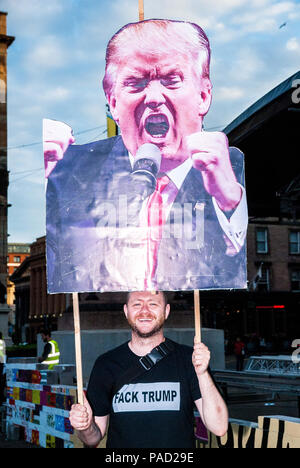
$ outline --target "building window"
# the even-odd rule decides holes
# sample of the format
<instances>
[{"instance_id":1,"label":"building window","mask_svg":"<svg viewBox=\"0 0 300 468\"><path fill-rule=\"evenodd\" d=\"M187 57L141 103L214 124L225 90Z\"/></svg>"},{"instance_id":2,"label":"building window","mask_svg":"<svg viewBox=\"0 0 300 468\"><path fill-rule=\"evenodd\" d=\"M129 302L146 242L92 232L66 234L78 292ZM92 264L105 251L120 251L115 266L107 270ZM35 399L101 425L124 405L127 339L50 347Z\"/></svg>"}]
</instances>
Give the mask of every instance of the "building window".
<instances>
[{"instance_id":1,"label":"building window","mask_svg":"<svg viewBox=\"0 0 300 468\"><path fill-rule=\"evenodd\" d=\"M292 291L300 291L300 269L296 269L298 270L293 270L291 273L291 287Z\"/></svg>"},{"instance_id":2,"label":"building window","mask_svg":"<svg viewBox=\"0 0 300 468\"><path fill-rule=\"evenodd\" d=\"M256 252L259 254L264 254L268 253L269 250L268 245L268 229L266 228L257 228L256 231Z\"/></svg>"},{"instance_id":3,"label":"building window","mask_svg":"<svg viewBox=\"0 0 300 468\"><path fill-rule=\"evenodd\" d=\"M300 231L290 231L289 236L289 252L291 255L295 255L300 254Z\"/></svg>"},{"instance_id":4,"label":"building window","mask_svg":"<svg viewBox=\"0 0 300 468\"><path fill-rule=\"evenodd\" d=\"M270 267L268 266L263 265L261 269L261 276L257 284L256 291L263 292L269 292L270 290Z\"/></svg>"},{"instance_id":5,"label":"building window","mask_svg":"<svg viewBox=\"0 0 300 468\"><path fill-rule=\"evenodd\" d=\"M20 256L14 256L14 263L20 263Z\"/></svg>"}]
</instances>

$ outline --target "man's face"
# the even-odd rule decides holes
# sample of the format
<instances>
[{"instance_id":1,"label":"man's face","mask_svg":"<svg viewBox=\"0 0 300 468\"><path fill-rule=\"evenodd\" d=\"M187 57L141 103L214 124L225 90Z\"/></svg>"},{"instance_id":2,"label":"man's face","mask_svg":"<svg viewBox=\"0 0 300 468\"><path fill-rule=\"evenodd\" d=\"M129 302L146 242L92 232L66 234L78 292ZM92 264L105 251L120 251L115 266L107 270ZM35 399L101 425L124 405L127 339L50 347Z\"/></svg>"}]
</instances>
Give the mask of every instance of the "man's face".
<instances>
[{"instance_id":1,"label":"man's face","mask_svg":"<svg viewBox=\"0 0 300 468\"><path fill-rule=\"evenodd\" d=\"M42 334L41 337L43 342L46 343L48 342L48 336L44 334Z\"/></svg>"},{"instance_id":2,"label":"man's face","mask_svg":"<svg viewBox=\"0 0 300 468\"><path fill-rule=\"evenodd\" d=\"M174 167L182 162L189 156L186 148L185 137L202 129L202 121L209 108L211 101L211 85L209 79L199 78L194 61L190 53L184 54L176 54L173 49L168 52L153 54L145 53L133 48L129 54L125 54L118 67L116 82L109 100L110 107L113 117L119 124L124 142L128 150L135 156L138 147L145 143L153 143L159 147L163 157L162 170Z\"/></svg>"},{"instance_id":3,"label":"man's face","mask_svg":"<svg viewBox=\"0 0 300 468\"><path fill-rule=\"evenodd\" d=\"M160 293L155 294L151 292L132 292L129 297L128 304L124 306L124 311L129 324L132 330L140 337L145 338L152 336L159 332L163 326L169 314L170 306L165 304L164 296Z\"/></svg>"}]
</instances>

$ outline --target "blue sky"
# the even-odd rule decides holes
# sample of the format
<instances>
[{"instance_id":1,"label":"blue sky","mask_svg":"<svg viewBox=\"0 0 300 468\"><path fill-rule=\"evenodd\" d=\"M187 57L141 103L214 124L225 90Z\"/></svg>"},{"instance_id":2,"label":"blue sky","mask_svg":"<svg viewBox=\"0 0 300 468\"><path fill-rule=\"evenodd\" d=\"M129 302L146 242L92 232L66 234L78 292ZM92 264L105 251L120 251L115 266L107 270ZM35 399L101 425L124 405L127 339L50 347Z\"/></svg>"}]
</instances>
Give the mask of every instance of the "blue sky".
<instances>
[{"instance_id":1,"label":"blue sky","mask_svg":"<svg viewBox=\"0 0 300 468\"><path fill-rule=\"evenodd\" d=\"M45 234L45 201L42 146L42 119L46 117L64 121L73 127L77 143L84 143L106 137L105 114L105 100L101 86L104 69L104 55L107 42L115 31L125 24L138 20L138 0L1 0L1 11L7 12L8 34L17 37L8 53L8 163L10 174L9 199L10 204L8 224L9 242L31 242ZM300 1L250 0L144 0L145 18L167 18L187 20L199 23L206 31L211 42L212 54L211 76L214 88L213 104L205 121L206 130L221 130L243 111L272 88L300 69Z\"/></svg>"}]
</instances>

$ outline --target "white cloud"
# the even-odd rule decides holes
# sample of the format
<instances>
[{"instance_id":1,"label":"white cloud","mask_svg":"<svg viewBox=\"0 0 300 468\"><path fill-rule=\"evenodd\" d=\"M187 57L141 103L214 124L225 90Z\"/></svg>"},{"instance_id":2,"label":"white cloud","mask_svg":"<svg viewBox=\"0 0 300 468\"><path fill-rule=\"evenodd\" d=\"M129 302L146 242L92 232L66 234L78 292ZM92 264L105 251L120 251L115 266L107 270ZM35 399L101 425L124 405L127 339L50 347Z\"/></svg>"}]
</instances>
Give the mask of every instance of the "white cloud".
<instances>
[{"instance_id":1,"label":"white cloud","mask_svg":"<svg viewBox=\"0 0 300 468\"><path fill-rule=\"evenodd\" d=\"M70 89L60 86L56 86L58 87L48 89L45 94L41 95L42 100L47 101L56 102L54 101L59 102L64 101L70 97L71 93Z\"/></svg>"},{"instance_id":2,"label":"white cloud","mask_svg":"<svg viewBox=\"0 0 300 468\"><path fill-rule=\"evenodd\" d=\"M295 52L295 51L298 52L300 51L300 42L296 37L292 37L294 38L289 39L287 43L286 44L286 48L288 51Z\"/></svg>"},{"instance_id":3,"label":"white cloud","mask_svg":"<svg viewBox=\"0 0 300 468\"><path fill-rule=\"evenodd\" d=\"M260 4L258 8L253 8L253 3L251 8L246 8L238 14L231 18L231 22L236 25L238 25L242 28L244 33L251 32L270 32L278 29L279 23L280 23L298 12L299 12L299 5L294 2L285 1L273 2L267 2L263 1L258 3Z\"/></svg>"},{"instance_id":4,"label":"white cloud","mask_svg":"<svg viewBox=\"0 0 300 468\"><path fill-rule=\"evenodd\" d=\"M54 36L50 35L42 38L37 38L36 42L32 50L28 52L27 56L24 59L25 66L29 69L34 72L38 71L42 69L54 68L58 68L64 66L68 59L67 53L64 49L62 42Z\"/></svg>"},{"instance_id":5,"label":"white cloud","mask_svg":"<svg viewBox=\"0 0 300 468\"><path fill-rule=\"evenodd\" d=\"M208 16L214 19L220 18L233 13L236 10L243 7L249 3L248 0L215 0L210 2L206 0L193 0L190 3L190 7L194 15L196 11L200 18L203 14L203 16ZM182 5L184 11L186 2L183 3L179 0ZM172 11L172 8L169 10Z\"/></svg>"},{"instance_id":6,"label":"white cloud","mask_svg":"<svg viewBox=\"0 0 300 468\"><path fill-rule=\"evenodd\" d=\"M298 20L299 18L300 20L300 9L298 6L298 10L295 11L288 14L288 19L294 21Z\"/></svg>"},{"instance_id":7,"label":"white cloud","mask_svg":"<svg viewBox=\"0 0 300 468\"><path fill-rule=\"evenodd\" d=\"M238 52L237 56L233 60L233 66L231 69L231 78L240 82L238 83L244 83L250 80L257 79L257 77L264 68L266 64L262 61L254 47L246 46L241 48Z\"/></svg>"},{"instance_id":8,"label":"white cloud","mask_svg":"<svg viewBox=\"0 0 300 468\"><path fill-rule=\"evenodd\" d=\"M248 3L247 0L215 0L212 2L202 1L202 3L206 4L206 8L211 13L219 15L217 16L225 15L230 13L234 10L238 8L242 7Z\"/></svg>"},{"instance_id":9,"label":"white cloud","mask_svg":"<svg viewBox=\"0 0 300 468\"><path fill-rule=\"evenodd\" d=\"M214 99L217 101L234 101L239 99L243 97L245 93L245 89L238 87L222 86L218 86L214 93Z\"/></svg>"},{"instance_id":10,"label":"white cloud","mask_svg":"<svg viewBox=\"0 0 300 468\"><path fill-rule=\"evenodd\" d=\"M211 42L215 41L217 43L227 43L234 40L234 39L240 35L240 31L238 29L229 27L222 22L216 22L211 29L212 34L211 35Z\"/></svg>"},{"instance_id":11,"label":"white cloud","mask_svg":"<svg viewBox=\"0 0 300 468\"><path fill-rule=\"evenodd\" d=\"M267 6L268 5L270 5L271 0L252 0L251 3L251 7L255 9Z\"/></svg>"},{"instance_id":12,"label":"white cloud","mask_svg":"<svg viewBox=\"0 0 300 468\"><path fill-rule=\"evenodd\" d=\"M8 9L10 14L21 19L28 18L32 18L37 19L45 16L48 17L53 14L57 14L61 12L63 8L61 0L51 0L51 2L46 2L38 0L28 0L24 1L16 0L2 0L2 6L1 8L5 10Z\"/></svg>"},{"instance_id":13,"label":"white cloud","mask_svg":"<svg viewBox=\"0 0 300 468\"><path fill-rule=\"evenodd\" d=\"M44 1L38 0L1 0L1 11L5 11L9 13L8 19L9 29L12 29L18 32L18 39L32 37L36 37L43 33L43 31L48 29L53 19L55 22L67 7L71 0L64 0L63 2L59 0Z\"/></svg>"},{"instance_id":14,"label":"white cloud","mask_svg":"<svg viewBox=\"0 0 300 468\"><path fill-rule=\"evenodd\" d=\"M273 16L283 15L284 14L293 12L295 10L296 6L294 2L279 2L272 5L265 10L266 11L268 15Z\"/></svg>"},{"instance_id":15,"label":"white cloud","mask_svg":"<svg viewBox=\"0 0 300 468\"><path fill-rule=\"evenodd\" d=\"M267 14L266 16L264 13L258 15L257 12L250 12L252 11L237 15L230 21L235 25L242 27L244 32L260 32L258 31L264 32L272 30L278 23L271 17Z\"/></svg>"}]
</instances>

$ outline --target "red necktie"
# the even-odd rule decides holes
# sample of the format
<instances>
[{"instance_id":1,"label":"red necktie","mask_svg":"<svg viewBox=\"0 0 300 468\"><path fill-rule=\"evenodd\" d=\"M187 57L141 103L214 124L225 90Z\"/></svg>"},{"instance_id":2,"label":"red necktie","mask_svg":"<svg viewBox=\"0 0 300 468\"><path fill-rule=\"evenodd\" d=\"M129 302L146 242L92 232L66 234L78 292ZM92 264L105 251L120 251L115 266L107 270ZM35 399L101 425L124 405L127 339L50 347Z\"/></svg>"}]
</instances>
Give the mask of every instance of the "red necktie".
<instances>
[{"instance_id":1,"label":"red necktie","mask_svg":"<svg viewBox=\"0 0 300 468\"><path fill-rule=\"evenodd\" d=\"M166 175L157 179L156 189L149 198L147 207L148 209L148 227L147 250L147 269L145 283L145 288L150 287L149 279L151 283L155 275L159 245L162 235L164 225L166 220L164 215L162 193L168 184L170 180Z\"/></svg>"}]
</instances>

